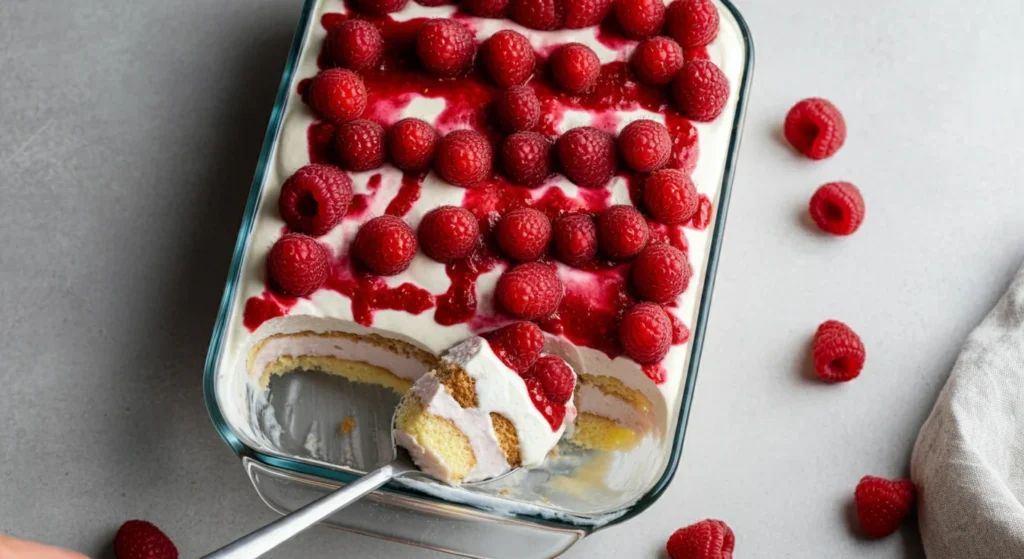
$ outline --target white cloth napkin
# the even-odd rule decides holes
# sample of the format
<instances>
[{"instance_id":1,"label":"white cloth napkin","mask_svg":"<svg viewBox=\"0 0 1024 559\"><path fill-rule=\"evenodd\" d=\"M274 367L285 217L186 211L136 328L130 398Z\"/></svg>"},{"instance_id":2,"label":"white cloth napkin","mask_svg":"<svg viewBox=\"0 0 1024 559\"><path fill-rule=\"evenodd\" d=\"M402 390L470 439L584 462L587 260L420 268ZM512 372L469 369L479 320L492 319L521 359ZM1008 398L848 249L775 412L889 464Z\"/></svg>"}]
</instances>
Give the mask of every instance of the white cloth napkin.
<instances>
[{"instance_id":1,"label":"white cloth napkin","mask_svg":"<svg viewBox=\"0 0 1024 559\"><path fill-rule=\"evenodd\" d=\"M919 435L912 455L911 474L918 492L918 518L928 559L991 559L1024 557L1024 386L1024 272L1022 268L998 304L966 341L949 379Z\"/></svg>"}]
</instances>

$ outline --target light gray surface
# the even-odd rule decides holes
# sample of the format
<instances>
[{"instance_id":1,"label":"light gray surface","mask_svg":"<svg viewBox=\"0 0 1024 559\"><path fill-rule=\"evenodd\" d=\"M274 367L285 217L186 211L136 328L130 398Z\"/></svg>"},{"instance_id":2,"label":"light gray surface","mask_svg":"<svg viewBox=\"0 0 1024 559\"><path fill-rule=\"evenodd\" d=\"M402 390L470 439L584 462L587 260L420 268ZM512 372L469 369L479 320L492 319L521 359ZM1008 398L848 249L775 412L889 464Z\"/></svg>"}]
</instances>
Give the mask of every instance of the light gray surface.
<instances>
[{"instance_id":1,"label":"light gray surface","mask_svg":"<svg viewBox=\"0 0 1024 559\"><path fill-rule=\"evenodd\" d=\"M968 331L994 303L1024 256L1024 173L1021 169L1024 85L1014 53L1024 52L1024 3L893 0L736 0L755 33L758 55L755 82L700 378L681 468L666 496L640 518L587 539L566 557L656 557L670 531L705 517L723 518L736 530L738 557L919 557L916 529L880 542L859 542L848 531L849 495L861 475L905 476L912 442ZM145 517L167 530L187 558L209 550L273 518L252 490L237 460L215 433L202 403L200 381L203 359L249 182L299 9L300 0L84 0L75 2L1 1L0 6L0 437L0 531L80 549L94 557L106 557L114 530L126 518ZM794 157L779 140L779 124L792 102L809 95L829 96L844 110L851 129L848 145L833 160L816 164ZM870 355L862 378L846 386L825 386L807 379L807 347L816 324L829 317L845 320L862 334ZM855 237L836 241L814 233L802 221L806 202L816 185L839 178L859 183L868 202L867 222ZM319 528L275 557L441 557L408 547Z\"/></svg>"}]
</instances>

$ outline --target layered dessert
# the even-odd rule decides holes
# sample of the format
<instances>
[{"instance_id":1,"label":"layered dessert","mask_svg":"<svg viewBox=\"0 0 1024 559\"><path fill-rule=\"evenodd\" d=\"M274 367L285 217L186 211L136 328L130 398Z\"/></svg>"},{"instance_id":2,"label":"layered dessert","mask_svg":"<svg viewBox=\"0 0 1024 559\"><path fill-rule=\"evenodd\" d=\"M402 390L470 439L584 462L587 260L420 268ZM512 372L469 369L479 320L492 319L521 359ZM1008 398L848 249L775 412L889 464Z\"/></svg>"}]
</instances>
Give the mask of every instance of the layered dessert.
<instances>
[{"instance_id":1,"label":"layered dessert","mask_svg":"<svg viewBox=\"0 0 1024 559\"><path fill-rule=\"evenodd\" d=\"M557 356L538 354L509 356L516 344L508 344L520 335L518 325L514 324L499 331L488 339L473 337L446 352L435 370L419 378L405 394L396 413L394 434L396 442L407 449L419 468L432 477L450 484L494 479L520 467L539 466L572 424L577 412L573 403L576 375L569 365Z\"/></svg>"},{"instance_id":2,"label":"layered dessert","mask_svg":"<svg viewBox=\"0 0 1024 559\"><path fill-rule=\"evenodd\" d=\"M467 480L540 461L559 437L586 448L622 451L645 439L664 441L676 426L690 352L688 328L696 319L714 219L727 163L745 57L737 27L718 23L721 6L710 0L629 0L577 4L534 0L430 6L399 0L319 0L303 45L242 264L222 370L245 377L259 391L273 376L301 369L322 371L403 393L399 440L446 479ZM549 422L535 396L550 399L552 394L530 388L529 375L495 356L490 339L503 328L526 322L542 332L543 352L564 360L577 379L559 422ZM441 439L451 444L441 455L430 450ZM474 398L458 387L475 385ZM496 368L495 378L475 376Z\"/></svg>"}]
</instances>

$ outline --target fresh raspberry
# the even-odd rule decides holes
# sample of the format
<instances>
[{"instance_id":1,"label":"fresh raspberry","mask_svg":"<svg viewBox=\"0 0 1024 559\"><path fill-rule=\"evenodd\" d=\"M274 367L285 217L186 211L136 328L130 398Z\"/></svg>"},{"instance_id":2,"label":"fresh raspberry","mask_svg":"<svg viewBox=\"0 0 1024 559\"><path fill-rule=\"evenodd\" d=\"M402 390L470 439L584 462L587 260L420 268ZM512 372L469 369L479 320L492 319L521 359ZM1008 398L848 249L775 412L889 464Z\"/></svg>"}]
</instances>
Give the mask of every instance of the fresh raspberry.
<instances>
[{"instance_id":1,"label":"fresh raspberry","mask_svg":"<svg viewBox=\"0 0 1024 559\"><path fill-rule=\"evenodd\" d=\"M117 559L177 559L179 555L177 549L171 540L158 528L149 522L141 520L131 520L124 523L117 531L114 542L114 554Z\"/></svg>"},{"instance_id":2,"label":"fresh raspberry","mask_svg":"<svg viewBox=\"0 0 1024 559\"><path fill-rule=\"evenodd\" d=\"M510 0L510 15L513 20L527 28L538 30L552 30L560 28L564 22L564 0Z\"/></svg>"},{"instance_id":3,"label":"fresh raspberry","mask_svg":"<svg viewBox=\"0 0 1024 559\"><path fill-rule=\"evenodd\" d=\"M610 180L616 169L616 149L614 137L605 131L590 126L571 129L559 138L556 145L556 151L563 173L575 184L589 188L601 188Z\"/></svg>"},{"instance_id":4,"label":"fresh raspberry","mask_svg":"<svg viewBox=\"0 0 1024 559\"><path fill-rule=\"evenodd\" d=\"M553 144L548 138L538 133L530 131L521 131L507 137L503 145L501 154L503 169L511 182L528 187L535 187L544 182L553 173Z\"/></svg>"},{"instance_id":5,"label":"fresh raspberry","mask_svg":"<svg viewBox=\"0 0 1024 559\"><path fill-rule=\"evenodd\" d=\"M347 69L333 68L319 72L312 80L309 86L308 95L310 105L320 116L330 121L340 124L359 117L365 109L367 104L367 92L362 79L355 73Z\"/></svg>"},{"instance_id":6,"label":"fresh raspberry","mask_svg":"<svg viewBox=\"0 0 1024 559\"><path fill-rule=\"evenodd\" d=\"M685 49L691 49L705 46L715 38L719 30L720 17L717 9L711 0L676 0L667 7L665 22L665 28L666 34L672 37Z\"/></svg>"},{"instance_id":7,"label":"fresh raspberry","mask_svg":"<svg viewBox=\"0 0 1024 559\"><path fill-rule=\"evenodd\" d=\"M713 62L706 60L693 60L685 63L672 82L672 93L676 106L684 116L699 122L710 122L714 120L722 113L729 96L729 85L726 76Z\"/></svg>"},{"instance_id":8,"label":"fresh raspberry","mask_svg":"<svg viewBox=\"0 0 1024 559\"><path fill-rule=\"evenodd\" d=\"M559 260L571 266L579 266L594 259L598 249L597 229L593 217L588 214L577 214L557 218L553 225L553 243L555 253Z\"/></svg>"},{"instance_id":9,"label":"fresh raspberry","mask_svg":"<svg viewBox=\"0 0 1024 559\"><path fill-rule=\"evenodd\" d=\"M352 184L347 174L330 165L310 164L301 168L285 181L281 189L278 204L280 214L291 230L321 237L336 226L347 213L352 197Z\"/></svg>"},{"instance_id":10,"label":"fresh raspberry","mask_svg":"<svg viewBox=\"0 0 1024 559\"><path fill-rule=\"evenodd\" d=\"M334 143L335 151L339 162L342 167L353 171L366 171L378 168L383 164L385 153L385 136L383 128L375 122L364 119L357 119L345 123L339 126L335 134Z\"/></svg>"},{"instance_id":11,"label":"fresh raspberry","mask_svg":"<svg viewBox=\"0 0 1024 559\"><path fill-rule=\"evenodd\" d=\"M420 246L425 254L436 261L445 263L467 257L476 245L480 237L479 224L474 215L467 209L455 206L441 206L430 211L423 217L419 225L418 237Z\"/></svg>"},{"instance_id":12,"label":"fresh raspberry","mask_svg":"<svg viewBox=\"0 0 1024 559\"><path fill-rule=\"evenodd\" d=\"M843 323L835 320L829 320L819 325L814 337L812 351L815 374L822 380L829 383L845 382L854 379L861 373L866 357L865 348L860 338L850 327Z\"/></svg>"},{"instance_id":13,"label":"fresh raspberry","mask_svg":"<svg viewBox=\"0 0 1024 559\"><path fill-rule=\"evenodd\" d=\"M559 404L565 404L572 398L576 382L576 377L570 366L560 357L553 355L542 355L531 369L523 376L537 378L541 381L545 394L550 401Z\"/></svg>"},{"instance_id":14,"label":"fresh raspberry","mask_svg":"<svg viewBox=\"0 0 1024 559\"><path fill-rule=\"evenodd\" d=\"M810 98L801 101L791 108L785 120L784 135L790 143L797 151L814 160L820 160L828 158L835 154L844 144L847 132L845 120L842 114L830 101L819 98Z\"/></svg>"},{"instance_id":15,"label":"fresh raspberry","mask_svg":"<svg viewBox=\"0 0 1024 559\"><path fill-rule=\"evenodd\" d=\"M626 260L638 254L647 244L650 234L649 226L643 216L634 207L626 205L614 205L599 213L597 219L597 230L600 249L608 257L614 260Z\"/></svg>"},{"instance_id":16,"label":"fresh raspberry","mask_svg":"<svg viewBox=\"0 0 1024 559\"><path fill-rule=\"evenodd\" d=\"M534 91L529 86L517 85L506 89L498 98L495 105L495 111L499 125L508 132L513 132L533 129L538 124L541 112L541 105Z\"/></svg>"},{"instance_id":17,"label":"fresh raspberry","mask_svg":"<svg viewBox=\"0 0 1024 559\"><path fill-rule=\"evenodd\" d=\"M270 280L276 291L286 295L298 297L308 296L321 287L327 278L329 269L328 250L313 238L299 233L290 233L283 236L275 242L268 256L267 269Z\"/></svg>"},{"instance_id":18,"label":"fresh raspberry","mask_svg":"<svg viewBox=\"0 0 1024 559\"><path fill-rule=\"evenodd\" d=\"M407 269L416 253L417 245L416 235L412 230L401 218L390 215L383 215L366 221L358 231L352 245L354 256L373 272L386 276L395 275Z\"/></svg>"},{"instance_id":19,"label":"fresh raspberry","mask_svg":"<svg viewBox=\"0 0 1024 559\"><path fill-rule=\"evenodd\" d=\"M640 43L634 51L631 58L632 66L640 81L649 85L663 85L669 83L682 67L684 63L684 57L683 50L677 42L667 37L658 36L646 39Z\"/></svg>"},{"instance_id":20,"label":"fresh raspberry","mask_svg":"<svg viewBox=\"0 0 1024 559\"><path fill-rule=\"evenodd\" d=\"M524 84L533 73L536 63L536 56L528 39L521 34L513 30L502 30L493 35L481 45L481 55L484 67L495 83L501 87Z\"/></svg>"},{"instance_id":21,"label":"fresh raspberry","mask_svg":"<svg viewBox=\"0 0 1024 559\"><path fill-rule=\"evenodd\" d=\"M857 231L865 218L865 203L857 187L847 182L832 182L819 187L811 199L809 205L809 212L814 222L821 230L835 235L844 236L849 235Z\"/></svg>"},{"instance_id":22,"label":"fresh raspberry","mask_svg":"<svg viewBox=\"0 0 1024 559\"><path fill-rule=\"evenodd\" d=\"M495 296L501 307L511 315L530 320L548 316L556 310L564 293L564 286L552 267L546 264L537 262L529 262L514 266L503 273L497 282Z\"/></svg>"},{"instance_id":23,"label":"fresh raspberry","mask_svg":"<svg viewBox=\"0 0 1024 559\"><path fill-rule=\"evenodd\" d=\"M353 0L356 10L360 12L377 15L382 15L399 11L405 7L407 0Z\"/></svg>"},{"instance_id":24,"label":"fresh raspberry","mask_svg":"<svg viewBox=\"0 0 1024 559\"><path fill-rule=\"evenodd\" d=\"M450 4L452 3L452 0L415 0L416 3L422 6L429 7L435 7Z\"/></svg>"},{"instance_id":25,"label":"fresh raspberry","mask_svg":"<svg viewBox=\"0 0 1024 559\"><path fill-rule=\"evenodd\" d=\"M576 94L584 93L595 85L600 75L601 63L595 52L588 46L578 43L567 43L557 48L550 58L550 64L554 80L566 91Z\"/></svg>"},{"instance_id":26,"label":"fresh raspberry","mask_svg":"<svg viewBox=\"0 0 1024 559\"><path fill-rule=\"evenodd\" d=\"M431 73L444 77L450 77L458 74L469 67L472 62L476 49L476 45L473 33L462 24L454 20L446 19L432 19L423 25L416 37L416 52L423 66Z\"/></svg>"},{"instance_id":27,"label":"fresh raspberry","mask_svg":"<svg viewBox=\"0 0 1024 559\"><path fill-rule=\"evenodd\" d=\"M534 376L524 376L523 380L526 386L528 394L534 406L545 418L554 432L561 427L565 417L566 409L565 404L558 404L550 400L546 393L541 379Z\"/></svg>"},{"instance_id":28,"label":"fresh raspberry","mask_svg":"<svg viewBox=\"0 0 1024 559\"><path fill-rule=\"evenodd\" d=\"M488 18L504 18L508 16L510 0L463 0L462 5L468 12L479 17Z\"/></svg>"},{"instance_id":29,"label":"fresh raspberry","mask_svg":"<svg viewBox=\"0 0 1024 559\"><path fill-rule=\"evenodd\" d=\"M903 520L914 508L916 492L912 481L907 479L893 480L872 476L865 476L858 483L855 490L854 498L857 515L862 530L869 538L883 538L895 532Z\"/></svg>"},{"instance_id":30,"label":"fresh raspberry","mask_svg":"<svg viewBox=\"0 0 1024 559\"><path fill-rule=\"evenodd\" d=\"M649 364L658 362L665 357L671 345L673 335L672 324L667 312L658 304L645 302L636 305L627 310L621 318L618 329L619 340L627 356L640 364Z\"/></svg>"},{"instance_id":31,"label":"fresh raspberry","mask_svg":"<svg viewBox=\"0 0 1024 559\"><path fill-rule=\"evenodd\" d=\"M325 52L333 65L359 72L378 68L382 60L384 51L384 40L378 28L366 20L350 19L342 22L328 31L324 46Z\"/></svg>"},{"instance_id":32,"label":"fresh raspberry","mask_svg":"<svg viewBox=\"0 0 1024 559\"><path fill-rule=\"evenodd\" d=\"M637 172L646 173L660 169L668 163L672 148L672 138L664 125L655 121L643 119L635 121L626 126L620 133L618 139L619 152L627 165Z\"/></svg>"},{"instance_id":33,"label":"fresh raspberry","mask_svg":"<svg viewBox=\"0 0 1024 559\"><path fill-rule=\"evenodd\" d=\"M392 125L387 132L387 145L391 162L399 169L410 172L418 172L431 167L439 139L436 130L428 123L418 118L405 118Z\"/></svg>"},{"instance_id":34,"label":"fresh raspberry","mask_svg":"<svg viewBox=\"0 0 1024 559\"><path fill-rule=\"evenodd\" d=\"M692 270L685 253L668 244L659 243L649 245L637 256L632 269L632 280L637 293L642 299L665 305L671 302L686 290L692 274Z\"/></svg>"},{"instance_id":35,"label":"fresh raspberry","mask_svg":"<svg viewBox=\"0 0 1024 559\"><path fill-rule=\"evenodd\" d=\"M678 530L671 535L667 542L666 549L670 559L732 559L735 545L735 537L729 526L720 520L707 519L697 523Z\"/></svg>"},{"instance_id":36,"label":"fresh raspberry","mask_svg":"<svg viewBox=\"0 0 1024 559\"><path fill-rule=\"evenodd\" d=\"M493 165L493 153L491 145L481 133L470 130L456 130L447 134L440 142L437 151L435 162L435 166L439 175L446 181L456 186L467 187L474 186L491 176Z\"/></svg>"},{"instance_id":37,"label":"fresh raspberry","mask_svg":"<svg viewBox=\"0 0 1024 559\"><path fill-rule=\"evenodd\" d=\"M565 3L565 16L564 27L570 29L579 29L597 25L608 15L613 5L613 0L573 0Z\"/></svg>"},{"instance_id":38,"label":"fresh raspberry","mask_svg":"<svg viewBox=\"0 0 1024 559\"><path fill-rule=\"evenodd\" d=\"M675 169L663 169L653 173L646 179L643 196L645 205L649 214L657 221L664 224L676 224L685 222L693 217L699 206L699 199L693 180L685 173Z\"/></svg>"},{"instance_id":39,"label":"fresh raspberry","mask_svg":"<svg viewBox=\"0 0 1024 559\"><path fill-rule=\"evenodd\" d=\"M550 221L544 213L532 208L523 208L508 213L503 216L497 226L496 238L499 246L506 255L515 260L526 261L536 260L546 253L551 237L552 230Z\"/></svg>"},{"instance_id":40,"label":"fresh raspberry","mask_svg":"<svg viewBox=\"0 0 1024 559\"><path fill-rule=\"evenodd\" d=\"M542 331L535 323L522 321L507 325L484 335L495 354L507 365L512 369L521 374L529 370L537 361L546 342Z\"/></svg>"},{"instance_id":41,"label":"fresh raspberry","mask_svg":"<svg viewBox=\"0 0 1024 559\"><path fill-rule=\"evenodd\" d=\"M666 8L663 0L619 0L616 6L616 17L625 35L634 39L642 39L659 34L664 24Z\"/></svg>"}]
</instances>

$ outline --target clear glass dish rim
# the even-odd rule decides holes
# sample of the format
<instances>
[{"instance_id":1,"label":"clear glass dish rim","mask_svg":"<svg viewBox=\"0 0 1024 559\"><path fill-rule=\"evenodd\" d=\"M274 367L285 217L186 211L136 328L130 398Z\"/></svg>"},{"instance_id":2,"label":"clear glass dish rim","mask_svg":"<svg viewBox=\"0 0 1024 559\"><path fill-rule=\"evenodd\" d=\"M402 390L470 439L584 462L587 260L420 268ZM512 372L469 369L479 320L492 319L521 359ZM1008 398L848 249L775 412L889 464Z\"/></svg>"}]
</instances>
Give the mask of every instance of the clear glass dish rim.
<instances>
[{"instance_id":1,"label":"clear glass dish rim","mask_svg":"<svg viewBox=\"0 0 1024 559\"><path fill-rule=\"evenodd\" d=\"M212 421L219 434L237 455L249 457L271 467L347 484L358 477L352 474L259 452L243 443L234 433L223 417L215 396L216 370L226 332L232 304L241 274L241 268L248 239L253 227L265 177L280 129L293 75L297 67L304 37L313 21L313 11L317 0L305 0L267 128L240 228L205 363L203 379L204 399ZM643 512L657 500L669 485L678 468L698 372L733 182L754 65L754 44L748 25L731 0L720 0L736 21L747 50L720 193L718 214L715 219L697 322L692 330L691 352L676 431L668 462L658 481L636 501L615 513L615 518L596 527L587 517L578 516L579 524L531 515L513 515L513 519L569 530L590 532L623 522ZM414 498L477 510L474 506L451 502L405 488L388 485L380 489ZM565 512L570 519L576 516Z\"/></svg>"}]
</instances>

